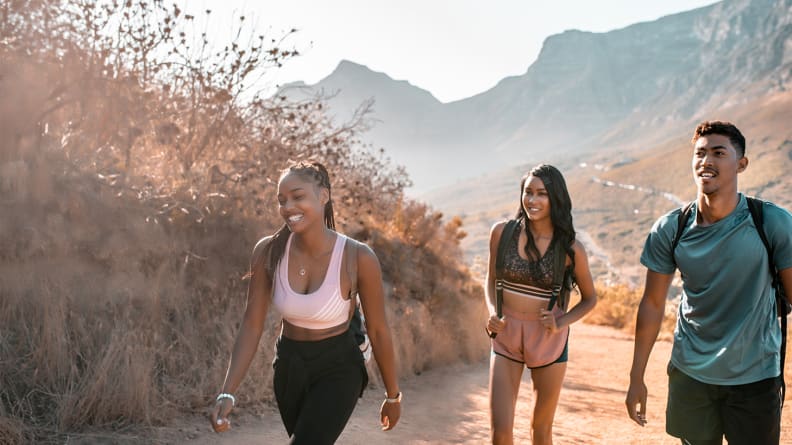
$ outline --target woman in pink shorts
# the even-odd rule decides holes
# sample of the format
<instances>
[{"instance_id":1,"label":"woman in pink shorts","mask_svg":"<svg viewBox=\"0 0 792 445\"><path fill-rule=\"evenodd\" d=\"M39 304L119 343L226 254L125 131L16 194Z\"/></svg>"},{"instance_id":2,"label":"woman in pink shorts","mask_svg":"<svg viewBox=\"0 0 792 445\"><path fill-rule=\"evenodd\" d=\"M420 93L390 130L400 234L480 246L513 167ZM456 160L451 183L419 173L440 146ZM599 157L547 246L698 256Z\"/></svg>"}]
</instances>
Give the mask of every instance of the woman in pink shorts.
<instances>
[{"instance_id":1,"label":"woman in pink shorts","mask_svg":"<svg viewBox=\"0 0 792 445\"><path fill-rule=\"evenodd\" d=\"M533 444L551 444L553 421L566 368L569 326L594 308L596 301L596 294L584 247L575 237L571 211L571 201L563 176L554 166L540 164L522 178L520 206L514 221L496 223L491 230L489 266L487 276L486 301L490 314L486 329L493 338L490 372L490 400L491 436L493 444L512 444L516 400L524 367L531 369L534 394L534 406L531 427ZM576 284L581 297L580 302L567 311L569 290ZM499 248L503 249L501 272L496 271L496 260ZM502 299L497 298L496 282L501 289ZM505 231L507 237L500 243Z\"/></svg>"}]
</instances>

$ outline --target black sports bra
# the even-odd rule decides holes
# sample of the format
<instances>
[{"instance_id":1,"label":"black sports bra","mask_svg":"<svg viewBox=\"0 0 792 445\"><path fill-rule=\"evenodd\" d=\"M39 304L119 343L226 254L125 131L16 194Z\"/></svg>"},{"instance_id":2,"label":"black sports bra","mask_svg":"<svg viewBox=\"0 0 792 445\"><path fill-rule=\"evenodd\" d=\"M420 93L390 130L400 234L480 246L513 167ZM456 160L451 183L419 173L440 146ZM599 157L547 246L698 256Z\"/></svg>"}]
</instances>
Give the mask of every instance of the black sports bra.
<instances>
[{"instance_id":1,"label":"black sports bra","mask_svg":"<svg viewBox=\"0 0 792 445\"><path fill-rule=\"evenodd\" d=\"M516 283L530 285L547 289L552 289L553 283L555 249L554 248L555 238L549 245L544 255L537 261L527 260L519 256L518 251L519 236L522 230L521 226L514 230L512 242L508 243L504 257L504 280Z\"/></svg>"}]
</instances>

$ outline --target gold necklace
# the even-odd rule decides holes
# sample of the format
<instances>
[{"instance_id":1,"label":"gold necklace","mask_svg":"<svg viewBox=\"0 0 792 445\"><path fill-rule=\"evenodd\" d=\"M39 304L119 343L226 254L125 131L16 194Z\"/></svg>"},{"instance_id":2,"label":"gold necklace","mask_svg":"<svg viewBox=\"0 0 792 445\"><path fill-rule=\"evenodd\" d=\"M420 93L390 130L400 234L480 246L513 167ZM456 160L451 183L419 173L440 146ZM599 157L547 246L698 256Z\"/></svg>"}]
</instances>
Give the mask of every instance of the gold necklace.
<instances>
[{"instance_id":1,"label":"gold necklace","mask_svg":"<svg viewBox=\"0 0 792 445\"><path fill-rule=\"evenodd\" d=\"M317 260L325 256L330 253L334 250L335 243L333 243L333 247L323 252L317 256L315 257L311 257L315 260ZM303 264L303 263L302 259L299 264L298 274L301 276L305 276L306 272L306 270ZM301 257L306 256L308 256L308 254L301 252L300 251Z\"/></svg>"}]
</instances>

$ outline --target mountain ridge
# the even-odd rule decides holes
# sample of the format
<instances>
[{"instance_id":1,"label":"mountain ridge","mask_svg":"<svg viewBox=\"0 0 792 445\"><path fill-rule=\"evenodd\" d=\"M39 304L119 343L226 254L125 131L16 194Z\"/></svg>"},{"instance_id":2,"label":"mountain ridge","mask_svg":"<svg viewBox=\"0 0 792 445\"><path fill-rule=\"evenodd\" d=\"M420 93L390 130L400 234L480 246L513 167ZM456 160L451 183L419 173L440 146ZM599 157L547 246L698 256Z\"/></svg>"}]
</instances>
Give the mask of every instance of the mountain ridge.
<instances>
[{"instance_id":1,"label":"mountain ridge","mask_svg":"<svg viewBox=\"0 0 792 445\"><path fill-rule=\"evenodd\" d=\"M421 102L427 96L402 84L400 103L366 84L347 84L357 98L376 97L374 118L380 120L364 137L375 146L384 148L394 161L404 165L417 184L410 192L448 214L461 214L470 237L462 245L473 263L486 257L486 238L492 222L512 215L519 176L531 166L545 161L563 168L579 212L576 219L589 238L609 254L598 267L598 276L610 276L608 271L635 263L647 224L675 204L663 197L663 190L691 200L687 143L694 126L703 119L732 120L750 139L752 166L742 182L748 191L792 205L784 194L792 191L782 172L792 169L792 29L792 0L725 0L718 3L601 33L571 30L547 37L538 57L522 75L506 77L487 91L451 103ZM656 195L605 184L639 185L641 190L656 190ZM616 274L630 277L631 283L638 279L635 270ZM338 108L338 96L329 100L330 110ZM596 164L604 170L591 170Z\"/></svg>"},{"instance_id":2,"label":"mountain ridge","mask_svg":"<svg viewBox=\"0 0 792 445\"><path fill-rule=\"evenodd\" d=\"M569 30L547 37L537 58L522 75L506 77L486 91L461 100L441 103L429 92L350 61L342 61L332 73L307 90L338 92L328 100L331 112L348 119L359 104L373 97L372 128L362 136L364 141L385 149L396 163L403 164L414 179L417 193L511 165L515 159L555 160L599 152L630 143L637 133L660 132L700 119L717 106L783 90L792 83L792 0L727 0L603 33Z\"/></svg>"}]
</instances>

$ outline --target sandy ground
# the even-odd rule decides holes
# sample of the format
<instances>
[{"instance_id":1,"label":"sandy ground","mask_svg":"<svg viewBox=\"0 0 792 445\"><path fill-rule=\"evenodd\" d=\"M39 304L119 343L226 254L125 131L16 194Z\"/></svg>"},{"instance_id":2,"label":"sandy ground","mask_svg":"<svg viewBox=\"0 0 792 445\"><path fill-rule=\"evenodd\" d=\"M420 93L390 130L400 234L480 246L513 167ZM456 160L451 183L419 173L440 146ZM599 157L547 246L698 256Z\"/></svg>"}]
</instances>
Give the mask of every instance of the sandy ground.
<instances>
[{"instance_id":1,"label":"sandy ground","mask_svg":"<svg viewBox=\"0 0 792 445\"><path fill-rule=\"evenodd\" d=\"M627 418L624 401L632 352L631 335L609 328L577 323L573 328L570 343L570 359L554 426L555 444L679 444L677 440L664 433L664 412L667 386L665 369L671 346L669 342L661 341L656 344L648 368L646 381L650 394L648 402L648 425L641 428ZM345 431L339 439L338 444L482 444L488 442L489 428L487 393L488 363L482 362L437 369L402 380L401 385L404 395L402 420L394 430L382 433L378 426L378 407L382 400L380 389L369 389L359 403ZM222 434L213 433L206 419L189 419L181 426L161 430L163 442L183 443L196 445L213 444L241 445L286 443L288 439L275 409L259 417L239 411L232 416L232 430ZM530 443L530 419L532 396L530 376L525 372L518 401L514 443ZM781 443L792 443L792 415L788 406L784 411Z\"/></svg>"}]
</instances>

